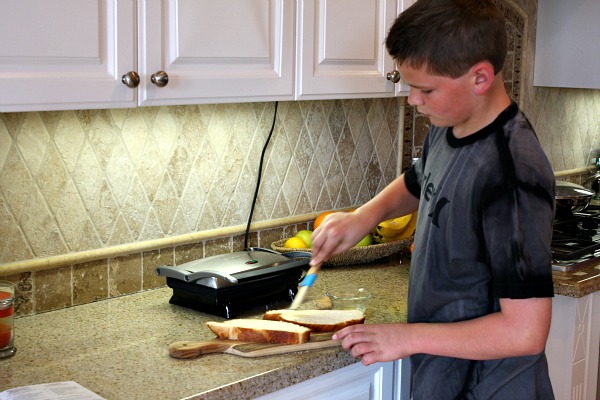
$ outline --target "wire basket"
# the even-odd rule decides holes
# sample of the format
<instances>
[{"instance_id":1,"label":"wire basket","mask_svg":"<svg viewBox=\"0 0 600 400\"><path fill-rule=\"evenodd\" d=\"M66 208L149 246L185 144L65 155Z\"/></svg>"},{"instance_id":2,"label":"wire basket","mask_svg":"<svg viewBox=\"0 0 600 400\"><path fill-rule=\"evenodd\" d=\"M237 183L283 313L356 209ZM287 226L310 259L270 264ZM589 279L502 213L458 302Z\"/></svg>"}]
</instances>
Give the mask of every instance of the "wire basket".
<instances>
[{"instance_id":1,"label":"wire basket","mask_svg":"<svg viewBox=\"0 0 600 400\"><path fill-rule=\"evenodd\" d=\"M374 244L367 246L354 247L346 251L332 257L325 262L323 266L339 266L369 263L381 258L391 255L400 251L408 249L414 238L412 237L406 239L380 244ZM296 251L305 252L311 252L311 249L289 248L282 247L286 240L285 238L272 243L271 248L276 251L283 253Z\"/></svg>"}]
</instances>

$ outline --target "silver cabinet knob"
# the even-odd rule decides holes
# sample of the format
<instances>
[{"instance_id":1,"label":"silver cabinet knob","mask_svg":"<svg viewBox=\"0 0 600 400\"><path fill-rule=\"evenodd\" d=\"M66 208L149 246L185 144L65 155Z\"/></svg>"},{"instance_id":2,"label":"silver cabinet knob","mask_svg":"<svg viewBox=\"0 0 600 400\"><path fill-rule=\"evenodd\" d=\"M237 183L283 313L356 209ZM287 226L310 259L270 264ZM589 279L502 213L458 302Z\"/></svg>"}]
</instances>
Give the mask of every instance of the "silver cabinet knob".
<instances>
[{"instance_id":1,"label":"silver cabinet knob","mask_svg":"<svg viewBox=\"0 0 600 400\"><path fill-rule=\"evenodd\" d=\"M387 73L386 78L393 83L398 83L400 80L400 74L398 70L394 70L394 71Z\"/></svg>"},{"instance_id":2,"label":"silver cabinet knob","mask_svg":"<svg viewBox=\"0 0 600 400\"><path fill-rule=\"evenodd\" d=\"M130 71L128 72L122 76L122 83L126 85L127 87L131 88L135 88L139 85L140 81L140 77L138 73L134 71Z\"/></svg>"},{"instance_id":3,"label":"silver cabinet knob","mask_svg":"<svg viewBox=\"0 0 600 400\"><path fill-rule=\"evenodd\" d=\"M158 87L163 87L167 85L169 80L168 74L164 71L159 71L156 73L151 75L151 82L157 86Z\"/></svg>"}]
</instances>

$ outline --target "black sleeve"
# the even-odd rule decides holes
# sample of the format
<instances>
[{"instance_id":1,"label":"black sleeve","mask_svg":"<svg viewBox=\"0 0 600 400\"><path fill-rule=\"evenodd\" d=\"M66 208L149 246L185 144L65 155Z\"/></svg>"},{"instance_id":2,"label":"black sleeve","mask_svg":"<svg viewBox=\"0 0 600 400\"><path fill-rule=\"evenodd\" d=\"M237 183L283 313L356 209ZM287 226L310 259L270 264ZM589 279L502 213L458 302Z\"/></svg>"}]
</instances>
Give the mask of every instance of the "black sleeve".
<instances>
[{"instance_id":1,"label":"black sleeve","mask_svg":"<svg viewBox=\"0 0 600 400\"><path fill-rule=\"evenodd\" d=\"M420 182L418 178L419 174L418 174L416 169L420 167L420 159L410 169L406 171L404 175L405 181L406 186L410 193L418 199L420 198L421 186Z\"/></svg>"},{"instance_id":2,"label":"black sleeve","mask_svg":"<svg viewBox=\"0 0 600 400\"><path fill-rule=\"evenodd\" d=\"M554 178L541 149L536 152L535 137L523 130L521 135L512 135L512 149L507 140L499 148L499 152L503 153L508 165L503 169L508 178L504 180L503 190L491 191L494 195L492 200L484 207L483 226L486 241L494 245L487 247L494 279L493 290L495 297L506 298L553 297L553 289L551 265L552 256L550 246L554 213ZM505 139L502 133L498 137Z\"/></svg>"}]
</instances>

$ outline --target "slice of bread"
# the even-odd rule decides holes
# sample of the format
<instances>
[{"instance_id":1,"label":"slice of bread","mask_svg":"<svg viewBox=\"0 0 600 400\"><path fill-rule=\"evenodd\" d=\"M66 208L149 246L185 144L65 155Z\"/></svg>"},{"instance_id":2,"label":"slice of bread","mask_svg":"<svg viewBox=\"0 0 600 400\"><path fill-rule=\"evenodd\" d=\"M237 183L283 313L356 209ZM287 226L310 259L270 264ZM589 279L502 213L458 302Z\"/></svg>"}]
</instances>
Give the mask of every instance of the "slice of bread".
<instances>
[{"instance_id":1,"label":"slice of bread","mask_svg":"<svg viewBox=\"0 0 600 400\"><path fill-rule=\"evenodd\" d=\"M206 323L209 329L215 333L221 339L226 339L260 343L295 344L301 344L309 341L311 329L295 324L282 321L278 321L255 319L233 319L222 322L218 322L210 321Z\"/></svg>"},{"instance_id":2,"label":"slice of bread","mask_svg":"<svg viewBox=\"0 0 600 400\"><path fill-rule=\"evenodd\" d=\"M328 332L335 332L347 326L364 323L365 317L361 311L357 310L295 310L286 309L282 310L274 310L268 311L264 314L263 318L267 320L282 321L293 323L309 328L315 333Z\"/></svg>"}]
</instances>

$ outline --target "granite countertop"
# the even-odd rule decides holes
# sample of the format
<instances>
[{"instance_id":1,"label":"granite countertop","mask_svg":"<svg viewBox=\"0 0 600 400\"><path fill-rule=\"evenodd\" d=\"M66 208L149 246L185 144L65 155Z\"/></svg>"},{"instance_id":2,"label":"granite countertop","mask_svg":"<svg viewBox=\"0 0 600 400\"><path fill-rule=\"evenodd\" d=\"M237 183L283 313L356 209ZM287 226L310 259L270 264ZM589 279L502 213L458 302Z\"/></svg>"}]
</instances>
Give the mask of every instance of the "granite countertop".
<instances>
[{"instance_id":1,"label":"granite countertop","mask_svg":"<svg viewBox=\"0 0 600 400\"><path fill-rule=\"evenodd\" d=\"M178 340L213 340L214 334L204 325L207 320L224 320L219 317L169 304L171 288L162 288L149 291L41 314L17 318L15 322L15 344L18 352L12 358L0 360L0 391L20 386L72 380L110 400L127 399L250 399L326 373L357 362L351 355L339 347L258 358L246 358L225 354L212 354L194 359L173 359L168 354L168 346ZM321 308L327 291L366 287L374 294L366 314L367 323L406 321L406 298L409 263L400 264L398 259L390 258L376 264L324 268L308 294L302 308ZM248 312L240 317L261 317L265 310L261 309Z\"/></svg>"},{"instance_id":2,"label":"granite countertop","mask_svg":"<svg viewBox=\"0 0 600 400\"><path fill-rule=\"evenodd\" d=\"M600 291L600 265L588 265L590 266L579 267L572 271L567 272L553 271L554 290L556 294L571 297L583 297L595 292Z\"/></svg>"},{"instance_id":3,"label":"granite countertop","mask_svg":"<svg viewBox=\"0 0 600 400\"><path fill-rule=\"evenodd\" d=\"M223 320L215 316L169 304L171 288L163 288L41 314L17 318L15 322L17 352L14 357L0 361L0 391L26 385L73 380L110 400L127 399L250 399L358 362L340 347L257 358L245 358L224 354L213 354L189 360L172 359L168 354L168 345L176 341L213 339L214 335L204 325L207 320ZM324 292L365 287L374 294L366 314L366 323L406 321L406 296L410 261L389 257L373 264L324 268L310 291L302 308L322 308L326 305ZM554 272L556 295L581 297L600 289L600 268L591 266L588 270L570 273ZM260 317L265 310L251 310L240 317Z\"/></svg>"}]
</instances>

